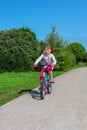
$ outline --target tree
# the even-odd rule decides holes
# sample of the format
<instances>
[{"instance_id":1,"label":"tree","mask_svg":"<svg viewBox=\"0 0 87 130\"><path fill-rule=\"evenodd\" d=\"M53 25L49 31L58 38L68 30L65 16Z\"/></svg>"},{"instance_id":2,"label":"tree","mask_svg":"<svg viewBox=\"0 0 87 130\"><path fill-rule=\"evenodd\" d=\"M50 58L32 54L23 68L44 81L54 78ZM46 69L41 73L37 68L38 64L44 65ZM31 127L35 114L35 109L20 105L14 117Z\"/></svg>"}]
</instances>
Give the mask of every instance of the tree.
<instances>
[{"instance_id":1,"label":"tree","mask_svg":"<svg viewBox=\"0 0 87 130\"><path fill-rule=\"evenodd\" d=\"M70 67L74 66L76 63L76 59L74 55L74 54L67 50L67 48L62 48L62 50L60 54L59 56L58 54L58 61L59 69L64 70L65 70Z\"/></svg>"},{"instance_id":2,"label":"tree","mask_svg":"<svg viewBox=\"0 0 87 130\"><path fill-rule=\"evenodd\" d=\"M83 60L85 56L85 49L83 45L79 43L70 43L72 44L68 45L68 50L69 50L75 55L77 63L83 61Z\"/></svg>"},{"instance_id":3,"label":"tree","mask_svg":"<svg viewBox=\"0 0 87 130\"><path fill-rule=\"evenodd\" d=\"M54 47L52 48L60 48L61 44L62 46L63 40L60 36L59 38L55 25L53 28L52 26L52 32L48 35L47 36L45 42L46 44L50 44Z\"/></svg>"},{"instance_id":4,"label":"tree","mask_svg":"<svg viewBox=\"0 0 87 130\"><path fill-rule=\"evenodd\" d=\"M4 31L0 31L0 60L0 71L28 71L33 69L33 67L32 67L34 62L36 58L38 53L37 54L38 49L37 51L38 44L37 43L36 34L33 32L28 28L27 28L21 27L23 28L15 29L14 28L9 30Z\"/></svg>"},{"instance_id":5,"label":"tree","mask_svg":"<svg viewBox=\"0 0 87 130\"><path fill-rule=\"evenodd\" d=\"M63 37L61 37L58 35L57 30L55 26L54 27L52 27L52 32L49 35L47 35L45 42L47 45L48 43L51 44L54 50L54 52L53 52L58 62L57 62L56 69L58 69L59 68L59 62L63 62L61 61L61 58L58 58L61 57L61 52L64 52L62 51L64 47L65 48L67 46L67 41L66 40L65 41ZM60 60L60 61L59 61Z\"/></svg>"},{"instance_id":6,"label":"tree","mask_svg":"<svg viewBox=\"0 0 87 130\"><path fill-rule=\"evenodd\" d=\"M87 52L85 53L84 62L87 62Z\"/></svg>"},{"instance_id":7,"label":"tree","mask_svg":"<svg viewBox=\"0 0 87 130\"><path fill-rule=\"evenodd\" d=\"M38 51L38 56L41 55L41 54L44 50L45 46L45 42L41 40L38 44L38 49L37 47Z\"/></svg>"}]
</instances>

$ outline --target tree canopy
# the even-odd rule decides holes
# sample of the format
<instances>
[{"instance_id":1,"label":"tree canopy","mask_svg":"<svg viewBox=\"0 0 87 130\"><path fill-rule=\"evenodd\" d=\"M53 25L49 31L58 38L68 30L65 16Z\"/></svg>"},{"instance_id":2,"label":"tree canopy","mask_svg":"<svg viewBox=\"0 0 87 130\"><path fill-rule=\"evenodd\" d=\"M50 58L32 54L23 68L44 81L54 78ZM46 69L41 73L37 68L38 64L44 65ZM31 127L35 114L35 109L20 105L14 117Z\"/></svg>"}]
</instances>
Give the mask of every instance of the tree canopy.
<instances>
[{"instance_id":1,"label":"tree canopy","mask_svg":"<svg viewBox=\"0 0 87 130\"><path fill-rule=\"evenodd\" d=\"M38 45L37 43L36 34L29 29L30 28L26 28L22 27L24 28L14 29L15 28L8 30L4 31L0 31L0 71L28 71L32 69L32 66L34 61L37 56L37 45Z\"/></svg>"},{"instance_id":2,"label":"tree canopy","mask_svg":"<svg viewBox=\"0 0 87 130\"><path fill-rule=\"evenodd\" d=\"M84 46L82 44L78 43L71 43L68 47L69 50L75 55L77 63L78 62L83 61L83 60L85 56L85 52L86 54Z\"/></svg>"}]
</instances>

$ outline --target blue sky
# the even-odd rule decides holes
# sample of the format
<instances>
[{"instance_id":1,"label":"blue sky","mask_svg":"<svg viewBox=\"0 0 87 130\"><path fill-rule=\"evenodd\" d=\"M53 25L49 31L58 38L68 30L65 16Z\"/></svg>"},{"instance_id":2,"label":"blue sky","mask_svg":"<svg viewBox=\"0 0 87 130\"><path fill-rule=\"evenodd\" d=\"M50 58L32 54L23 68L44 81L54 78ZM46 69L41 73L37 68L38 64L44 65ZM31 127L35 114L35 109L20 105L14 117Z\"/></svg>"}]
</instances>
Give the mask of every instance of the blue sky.
<instances>
[{"instance_id":1,"label":"blue sky","mask_svg":"<svg viewBox=\"0 0 87 130\"><path fill-rule=\"evenodd\" d=\"M33 31L35 32L38 40L45 40L46 36L50 33L53 26L56 26L59 37L60 36L64 37L69 43L72 42L77 42L83 44L87 51L87 0L12 0L1 0L0 3L0 30L6 30L12 28L28 27Z\"/></svg>"}]
</instances>

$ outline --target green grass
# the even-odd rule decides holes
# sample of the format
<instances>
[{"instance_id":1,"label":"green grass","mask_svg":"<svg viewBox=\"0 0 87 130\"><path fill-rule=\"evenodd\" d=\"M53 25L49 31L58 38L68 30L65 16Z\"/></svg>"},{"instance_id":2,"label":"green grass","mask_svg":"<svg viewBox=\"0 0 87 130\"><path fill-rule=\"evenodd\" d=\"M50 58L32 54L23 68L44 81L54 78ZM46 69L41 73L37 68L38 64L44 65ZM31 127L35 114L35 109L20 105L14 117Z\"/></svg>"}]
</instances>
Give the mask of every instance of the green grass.
<instances>
[{"instance_id":1,"label":"green grass","mask_svg":"<svg viewBox=\"0 0 87 130\"><path fill-rule=\"evenodd\" d=\"M24 72L18 73L13 72L9 73L0 73L0 106L10 101L23 94L26 92L28 92L35 88L39 86L39 72L31 72L27 73L26 71L26 73ZM53 73L54 77L55 77L63 73L64 72L54 71Z\"/></svg>"}]
</instances>

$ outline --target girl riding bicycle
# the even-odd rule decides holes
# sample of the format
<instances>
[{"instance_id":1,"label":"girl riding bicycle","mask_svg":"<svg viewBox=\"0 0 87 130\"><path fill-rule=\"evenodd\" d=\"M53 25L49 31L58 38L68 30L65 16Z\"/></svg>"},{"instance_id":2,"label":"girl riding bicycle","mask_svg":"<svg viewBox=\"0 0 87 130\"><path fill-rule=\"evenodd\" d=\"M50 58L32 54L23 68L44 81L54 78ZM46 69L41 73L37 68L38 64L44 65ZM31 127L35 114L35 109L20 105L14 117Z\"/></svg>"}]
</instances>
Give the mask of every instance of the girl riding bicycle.
<instances>
[{"instance_id":1,"label":"girl riding bicycle","mask_svg":"<svg viewBox=\"0 0 87 130\"><path fill-rule=\"evenodd\" d=\"M40 81L41 81L43 77L43 73L46 71L49 73L50 77L50 82L54 82L52 71L54 68L57 62L54 55L52 53L53 50L51 45L49 44L48 43L45 47L44 52L40 55L39 59L38 57L34 64L34 68L36 68L38 64L42 59L43 61L42 63L43 67L41 70L40 75Z\"/></svg>"}]
</instances>

